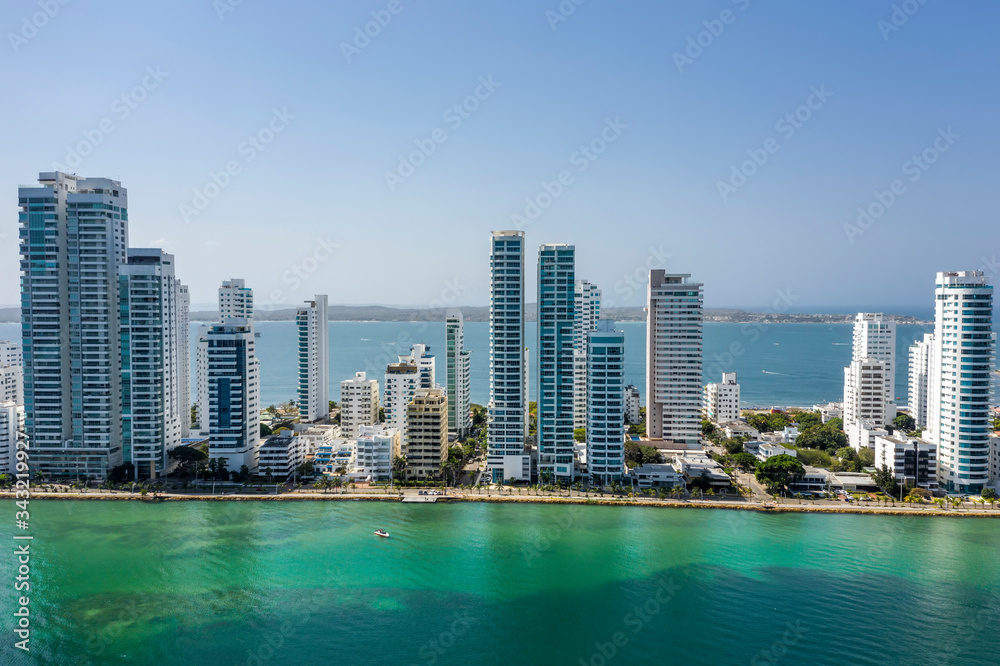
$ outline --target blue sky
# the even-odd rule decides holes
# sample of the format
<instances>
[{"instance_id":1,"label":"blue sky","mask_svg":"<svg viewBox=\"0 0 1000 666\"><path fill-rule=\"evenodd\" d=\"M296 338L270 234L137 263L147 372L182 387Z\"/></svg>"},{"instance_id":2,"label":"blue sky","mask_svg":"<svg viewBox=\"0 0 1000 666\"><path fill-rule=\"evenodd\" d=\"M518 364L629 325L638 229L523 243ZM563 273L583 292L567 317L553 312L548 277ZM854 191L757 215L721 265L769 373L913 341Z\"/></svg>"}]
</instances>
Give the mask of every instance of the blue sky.
<instances>
[{"instance_id":1,"label":"blue sky","mask_svg":"<svg viewBox=\"0 0 1000 666\"><path fill-rule=\"evenodd\" d=\"M0 229L0 303L17 303L16 187L63 163L82 175L118 177L129 190L131 244L172 250L195 303L211 302L220 279L244 276L262 303L294 304L316 293L329 293L331 303L487 304L489 231L513 227L519 214L531 249L545 242L576 244L579 276L598 284L613 305L641 305L646 266L691 273L704 283L708 306L767 307L789 293L795 310L931 306L934 272L982 268L996 274L1000 245L993 188L998 177L997 6L989 2L843 0L835 2L643 1L397 0L340 3L185 0L163 3L8 0L1 11L0 83L7 93L0 181L6 183L8 208Z\"/></svg>"}]
</instances>

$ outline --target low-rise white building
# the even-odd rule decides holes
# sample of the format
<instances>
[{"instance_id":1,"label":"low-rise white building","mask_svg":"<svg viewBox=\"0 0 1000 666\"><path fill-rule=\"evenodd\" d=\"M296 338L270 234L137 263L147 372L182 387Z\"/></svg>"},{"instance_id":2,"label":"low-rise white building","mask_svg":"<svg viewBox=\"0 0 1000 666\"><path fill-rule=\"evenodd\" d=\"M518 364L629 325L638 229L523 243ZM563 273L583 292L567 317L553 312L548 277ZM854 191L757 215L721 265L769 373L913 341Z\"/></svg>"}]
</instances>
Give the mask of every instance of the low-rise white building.
<instances>
[{"instance_id":1,"label":"low-rise white building","mask_svg":"<svg viewBox=\"0 0 1000 666\"><path fill-rule=\"evenodd\" d=\"M712 488L723 488L731 486L731 478L723 470L720 464L706 454L704 450L674 451L673 461L674 466L685 478L688 483L698 478L705 477Z\"/></svg>"},{"instance_id":2,"label":"low-rise white building","mask_svg":"<svg viewBox=\"0 0 1000 666\"><path fill-rule=\"evenodd\" d=\"M259 474L265 475L269 472L276 478L282 478L293 474L297 468L305 462L302 439L291 434L283 434L269 437L259 449Z\"/></svg>"},{"instance_id":3,"label":"low-rise white building","mask_svg":"<svg viewBox=\"0 0 1000 666\"><path fill-rule=\"evenodd\" d=\"M636 479L639 489L685 487L684 475L677 470L672 464L647 464L630 470L630 475Z\"/></svg>"},{"instance_id":4,"label":"low-rise white building","mask_svg":"<svg viewBox=\"0 0 1000 666\"><path fill-rule=\"evenodd\" d=\"M740 416L740 387L737 381L737 373L723 373L721 382L707 384L704 389L704 409L706 418L716 423L734 421L738 421Z\"/></svg>"},{"instance_id":5,"label":"low-rise white building","mask_svg":"<svg viewBox=\"0 0 1000 666\"><path fill-rule=\"evenodd\" d=\"M770 458L777 455L788 455L797 458L797 450L786 448L776 443L760 443L757 451L754 455L761 461L765 461Z\"/></svg>"},{"instance_id":6,"label":"low-rise white building","mask_svg":"<svg viewBox=\"0 0 1000 666\"><path fill-rule=\"evenodd\" d=\"M303 452L307 459L316 454L320 446L329 444L342 437L342 428L336 424L293 424L293 428L303 444Z\"/></svg>"},{"instance_id":7,"label":"low-rise white building","mask_svg":"<svg viewBox=\"0 0 1000 666\"><path fill-rule=\"evenodd\" d=\"M627 385L624 390L625 420L631 424L637 424L641 423L640 409L641 407L640 393L638 388L633 385Z\"/></svg>"},{"instance_id":8,"label":"low-rise white building","mask_svg":"<svg viewBox=\"0 0 1000 666\"><path fill-rule=\"evenodd\" d=\"M863 447L868 448L874 448L876 439L878 437L888 436L888 430L876 426L868 421L861 421L855 423L849 424L845 422L844 427L850 445L857 450Z\"/></svg>"},{"instance_id":9,"label":"low-rise white building","mask_svg":"<svg viewBox=\"0 0 1000 666\"><path fill-rule=\"evenodd\" d=\"M813 405L812 410L814 412L820 412L822 423L826 423L833 418L843 418L843 402L830 402L825 404L819 404Z\"/></svg>"},{"instance_id":10,"label":"low-rise white building","mask_svg":"<svg viewBox=\"0 0 1000 666\"><path fill-rule=\"evenodd\" d=\"M932 442L913 437L904 438L888 436L876 436L875 441L875 467L880 468L884 465L891 471L898 482L909 485L927 489L933 491L937 489L937 445Z\"/></svg>"},{"instance_id":11,"label":"low-rise white building","mask_svg":"<svg viewBox=\"0 0 1000 666\"><path fill-rule=\"evenodd\" d=\"M832 476L830 472L826 470L809 466L804 466L804 474L793 478L789 483L789 489L797 491L824 492L828 487Z\"/></svg>"},{"instance_id":12,"label":"low-rise white building","mask_svg":"<svg viewBox=\"0 0 1000 666\"><path fill-rule=\"evenodd\" d=\"M321 443L315 450L312 460L316 472L324 474L330 474L347 473L353 470L355 466L356 444L356 439L336 438Z\"/></svg>"},{"instance_id":13,"label":"low-rise white building","mask_svg":"<svg viewBox=\"0 0 1000 666\"><path fill-rule=\"evenodd\" d=\"M756 439L760 437L760 432L756 429L742 422L736 421L721 423L719 425L727 438L734 438L746 436L752 439Z\"/></svg>"},{"instance_id":14,"label":"low-rise white building","mask_svg":"<svg viewBox=\"0 0 1000 666\"><path fill-rule=\"evenodd\" d=\"M373 482L386 482L391 479L393 459L401 453L401 438L398 430L381 426L361 426L360 434L356 441L356 455L353 476Z\"/></svg>"}]
</instances>

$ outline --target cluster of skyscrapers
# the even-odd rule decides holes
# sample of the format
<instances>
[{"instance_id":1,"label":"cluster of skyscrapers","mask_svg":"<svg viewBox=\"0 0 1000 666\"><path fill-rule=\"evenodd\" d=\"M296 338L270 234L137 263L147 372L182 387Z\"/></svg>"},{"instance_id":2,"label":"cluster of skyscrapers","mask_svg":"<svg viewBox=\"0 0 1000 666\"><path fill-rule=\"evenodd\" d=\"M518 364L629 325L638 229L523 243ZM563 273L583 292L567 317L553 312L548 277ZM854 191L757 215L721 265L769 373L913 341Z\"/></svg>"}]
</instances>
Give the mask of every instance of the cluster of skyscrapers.
<instances>
[{"instance_id":1,"label":"cluster of skyscrapers","mask_svg":"<svg viewBox=\"0 0 1000 666\"><path fill-rule=\"evenodd\" d=\"M992 331L993 289L983 271L937 272L935 284L935 313L934 332L925 334L909 348L907 411L922 432L920 439L909 442L917 449L925 450L936 459L936 483L949 492L979 493L992 479L991 467L1000 456L1000 447L990 444L993 427L993 375L996 357L996 334ZM852 446L874 448L877 442L886 438L897 411L895 383L896 325L878 313L859 313L855 321L852 362L845 370L843 415L845 431Z\"/></svg>"}]
</instances>

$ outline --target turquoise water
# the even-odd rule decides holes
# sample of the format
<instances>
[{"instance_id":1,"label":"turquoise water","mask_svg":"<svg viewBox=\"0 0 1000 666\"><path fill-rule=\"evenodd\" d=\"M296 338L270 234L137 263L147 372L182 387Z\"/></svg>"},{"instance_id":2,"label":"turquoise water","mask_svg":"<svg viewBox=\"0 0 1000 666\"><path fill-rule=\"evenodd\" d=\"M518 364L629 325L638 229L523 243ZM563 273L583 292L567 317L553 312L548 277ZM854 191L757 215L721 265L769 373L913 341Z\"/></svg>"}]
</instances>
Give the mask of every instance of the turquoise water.
<instances>
[{"instance_id":1,"label":"turquoise water","mask_svg":"<svg viewBox=\"0 0 1000 666\"><path fill-rule=\"evenodd\" d=\"M852 324L771 324L759 329L751 325L710 323L705 325L704 382L719 381L722 371L737 371L745 405L767 406L776 405L803 406L843 400L843 366L850 364ZM331 399L339 398L339 382L362 369L382 382L386 364L396 360L397 355L407 353L414 342L426 342L439 357L439 382L444 378L444 324L440 322L330 322L330 357ZM259 322L257 352L261 360L262 404L279 404L296 396L297 345L294 322ZM486 405L489 396L488 323L472 322L465 325L466 347L471 350L472 402ZM619 323L626 334L626 381L644 390L645 364L645 323ZM897 396L906 403L907 348L932 327L899 326L897 333ZM19 338L18 324L0 324L0 339ZM536 326L531 322L526 333L530 348L535 348ZM530 368L532 392L537 385L537 365L533 361ZM192 324L192 341L198 325ZM192 352L192 381L194 376Z\"/></svg>"},{"instance_id":2,"label":"turquoise water","mask_svg":"<svg viewBox=\"0 0 1000 666\"><path fill-rule=\"evenodd\" d=\"M120 664L588 664L995 664L1000 653L1000 530L995 520L800 514L772 515L734 511L478 504L424 506L359 502L186 502L168 503L32 502L32 659L16 659L5 613L1 663ZM0 576L13 580L14 557L0 557ZM14 608L12 584L1 586L2 608ZM3 521L0 538L11 543L11 521ZM371 532L382 526L393 538L377 539Z\"/></svg>"}]
</instances>

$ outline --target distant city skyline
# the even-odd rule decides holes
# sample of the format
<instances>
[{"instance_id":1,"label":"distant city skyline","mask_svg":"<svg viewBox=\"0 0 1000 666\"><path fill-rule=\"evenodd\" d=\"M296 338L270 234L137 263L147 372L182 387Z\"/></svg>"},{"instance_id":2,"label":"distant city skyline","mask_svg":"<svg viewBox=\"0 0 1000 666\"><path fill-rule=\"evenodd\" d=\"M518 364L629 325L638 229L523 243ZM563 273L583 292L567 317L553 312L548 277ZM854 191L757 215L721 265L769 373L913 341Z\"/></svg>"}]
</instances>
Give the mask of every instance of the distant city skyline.
<instances>
[{"instance_id":1,"label":"distant city skyline","mask_svg":"<svg viewBox=\"0 0 1000 666\"><path fill-rule=\"evenodd\" d=\"M161 247L175 256L195 304L210 303L221 280L239 275L255 288L260 306L295 307L316 293L329 293L331 304L430 304L447 294L450 306L487 304L490 231L523 228L528 255L545 243L575 244L578 271L603 290L606 307L642 305L648 268L687 273L705 285L705 307L765 308L783 291L798 297L791 310L895 310L925 307L936 271L983 270L995 280L1000 264L991 188L997 179L996 93L985 87L1000 47L991 32L1000 8L986 2L916 4L916 13L896 17L893 2L781 3L584 3L566 16L558 3L486 0L472 7L442 0L402 4L388 19L382 0L342 6L303 0L277 5L186 0L162 6L117 2L93 6L65 4L40 27L32 25L38 2L14 0L0 14L8 44L0 81L32 103L11 105L0 179L9 190L60 167L83 176L119 179L130 192L130 247ZM18 304L17 217L12 210L0 226L0 303ZM347 284L340 277L361 272L367 279ZM534 274L529 274L524 291L535 293ZM115 40L94 40L94 33L113 33Z\"/></svg>"}]
</instances>

